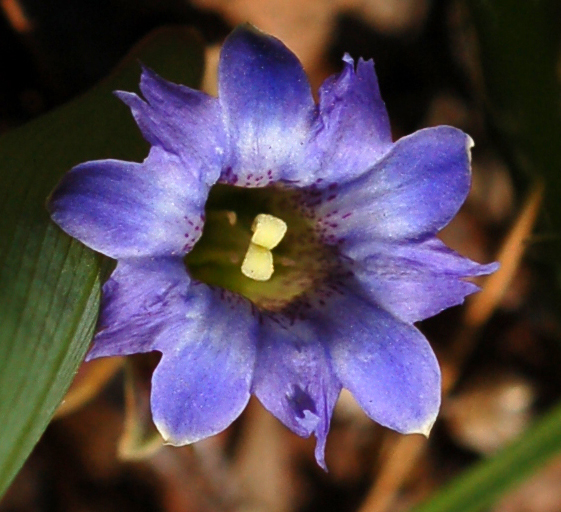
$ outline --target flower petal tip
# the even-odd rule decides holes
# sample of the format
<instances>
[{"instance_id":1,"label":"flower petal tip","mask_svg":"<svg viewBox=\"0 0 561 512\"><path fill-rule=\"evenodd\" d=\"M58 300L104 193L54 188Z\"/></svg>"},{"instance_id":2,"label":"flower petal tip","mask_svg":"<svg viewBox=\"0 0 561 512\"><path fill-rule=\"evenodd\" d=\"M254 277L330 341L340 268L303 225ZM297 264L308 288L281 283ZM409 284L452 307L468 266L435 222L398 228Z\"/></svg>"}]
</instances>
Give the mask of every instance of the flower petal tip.
<instances>
[{"instance_id":1,"label":"flower petal tip","mask_svg":"<svg viewBox=\"0 0 561 512\"><path fill-rule=\"evenodd\" d=\"M95 353L93 353L93 349L90 349L84 358L84 362L89 362L97 358L96 357Z\"/></svg>"},{"instance_id":2,"label":"flower petal tip","mask_svg":"<svg viewBox=\"0 0 561 512\"><path fill-rule=\"evenodd\" d=\"M428 439L432 431L434 425L438 417L440 409L440 400L438 400L437 406L433 413L425 419L424 423L418 424L418 426L413 427L406 431L402 431L402 433L407 434L419 434L423 436Z\"/></svg>"},{"instance_id":3,"label":"flower petal tip","mask_svg":"<svg viewBox=\"0 0 561 512\"><path fill-rule=\"evenodd\" d=\"M491 274L497 271L501 268L501 266L500 262L494 262L487 264L483 265L485 273L482 275L486 275Z\"/></svg>"},{"instance_id":4,"label":"flower petal tip","mask_svg":"<svg viewBox=\"0 0 561 512\"><path fill-rule=\"evenodd\" d=\"M183 446L191 444L201 439L198 438L182 438L180 439L174 436L164 424L154 418L153 420L156 427L162 438L165 445L174 446Z\"/></svg>"},{"instance_id":5,"label":"flower petal tip","mask_svg":"<svg viewBox=\"0 0 561 512\"><path fill-rule=\"evenodd\" d=\"M348 53L344 53L342 59L345 63L350 65L354 67L354 60L352 56Z\"/></svg>"},{"instance_id":6,"label":"flower petal tip","mask_svg":"<svg viewBox=\"0 0 561 512\"><path fill-rule=\"evenodd\" d=\"M329 471L326 464L324 454L319 455L316 451L316 453L315 456L317 464L327 473L329 473Z\"/></svg>"},{"instance_id":7,"label":"flower petal tip","mask_svg":"<svg viewBox=\"0 0 561 512\"><path fill-rule=\"evenodd\" d=\"M141 72L140 89L142 90L146 87L150 87L151 84L166 84L166 81L161 77L152 69L141 62L139 63L141 67Z\"/></svg>"},{"instance_id":8,"label":"flower petal tip","mask_svg":"<svg viewBox=\"0 0 561 512\"><path fill-rule=\"evenodd\" d=\"M436 420L436 416L433 418L419 429L418 433L422 435L426 438L428 439L432 430L433 427Z\"/></svg>"},{"instance_id":9,"label":"flower petal tip","mask_svg":"<svg viewBox=\"0 0 561 512\"><path fill-rule=\"evenodd\" d=\"M324 429L321 431L315 430L316 441L316 445L314 454L317 464L328 474L328 470L325 459L325 452L328 430L329 429Z\"/></svg>"},{"instance_id":10,"label":"flower petal tip","mask_svg":"<svg viewBox=\"0 0 561 512\"><path fill-rule=\"evenodd\" d=\"M472 159L472 154L471 150L475 145L475 143L473 139L467 133L466 136L466 150L468 157L468 161L471 167Z\"/></svg>"},{"instance_id":11,"label":"flower petal tip","mask_svg":"<svg viewBox=\"0 0 561 512\"><path fill-rule=\"evenodd\" d=\"M266 42L269 41L273 42L275 41L281 44L283 44L279 39L267 33L262 31L257 27L251 23L247 22L237 26L230 34L227 38L226 42L230 43L238 39L244 39L249 43L252 39L254 44L259 40Z\"/></svg>"}]
</instances>

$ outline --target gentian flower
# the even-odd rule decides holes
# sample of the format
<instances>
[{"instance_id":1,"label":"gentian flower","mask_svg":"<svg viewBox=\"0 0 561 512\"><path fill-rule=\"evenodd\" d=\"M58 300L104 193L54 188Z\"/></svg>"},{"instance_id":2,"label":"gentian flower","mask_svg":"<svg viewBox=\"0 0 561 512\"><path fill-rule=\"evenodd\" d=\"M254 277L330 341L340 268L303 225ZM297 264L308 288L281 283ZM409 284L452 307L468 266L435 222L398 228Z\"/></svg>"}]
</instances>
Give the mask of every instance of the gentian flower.
<instances>
[{"instance_id":1,"label":"gentian flower","mask_svg":"<svg viewBox=\"0 0 561 512\"><path fill-rule=\"evenodd\" d=\"M287 427L300 436L316 435L316 460L324 468L324 450L333 409L342 387L349 389L366 413L378 423L402 433L429 433L440 406L440 371L433 351L414 323L460 303L478 287L463 278L491 273L496 265L479 265L451 251L434 236L452 219L465 199L470 185L470 137L458 129L445 126L425 129L392 143L387 112L380 95L373 63L344 56L342 72L325 80L316 105L300 62L280 41L243 26L229 35L220 54L218 98L165 80L143 68L140 85L142 96L127 92L115 93L131 110L151 149L143 163L108 160L86 162L70 170L48 200L52 219L67 233L119 263L105 284L98 327L88 358L158 351L163 355L152 377L151 405L155 424L166 442L182 446L222 431L240 415L252 394Z\"/></svg>"}]
</instances>

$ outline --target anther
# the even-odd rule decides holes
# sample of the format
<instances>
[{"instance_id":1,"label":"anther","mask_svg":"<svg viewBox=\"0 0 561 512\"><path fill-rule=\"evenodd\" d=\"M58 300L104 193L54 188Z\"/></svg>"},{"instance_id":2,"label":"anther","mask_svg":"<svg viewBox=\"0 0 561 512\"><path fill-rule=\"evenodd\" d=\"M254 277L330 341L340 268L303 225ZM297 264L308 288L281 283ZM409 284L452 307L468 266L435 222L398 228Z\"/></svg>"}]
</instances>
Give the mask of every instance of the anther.
<instances>
[{"instance_id":1,"label":"anther","mask_svg":"<svg viewBox=\"0 0 561 512\"><path fill-rule=\"evenodd\" d=\"M255 217L252 227L253 234L251 242L271 250L278 245L283 238L287 230L287 224L281 219L269 214L260 214Z\"/></svg>"},{"instance_id":2,"label":"anther","mask_svg":"<svg viewBox=\"0 0 561 512\"><path fill-rule=\"evenodd\" d=\"M268 214L258 214L255 219L252 226L253 235L241 267L242 274L250 278L259 281L265 281L269 280L274 272L273 257L271 250L278 245L286 233L287 225L283 220Z\"/></svg>"}]
</instances>

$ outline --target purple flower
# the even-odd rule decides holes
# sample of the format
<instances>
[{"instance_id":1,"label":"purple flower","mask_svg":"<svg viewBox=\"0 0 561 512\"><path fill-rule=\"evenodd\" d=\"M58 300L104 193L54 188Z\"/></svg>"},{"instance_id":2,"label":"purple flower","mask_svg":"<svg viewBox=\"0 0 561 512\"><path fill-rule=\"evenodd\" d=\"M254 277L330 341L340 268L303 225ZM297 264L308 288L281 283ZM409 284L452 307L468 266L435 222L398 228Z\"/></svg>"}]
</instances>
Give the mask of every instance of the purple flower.
<instances>
[{"instance_id":1,"label":"purple flower","mask_svg":"<svg viewBox=\"0 0 561 512\"><path fill-rule=\"evenodd\" d=\"M342 71L322 84L317 105L300 62L280 41L245 27L236 29L225 42L219 61L219 98L166 81L144 68L139 86L143 97L127 92L115 93L129 107L151 149L144 163L104 160L80 164L68 173L51 196L49 206L53 220L74 238L119 262L105 286L99 324L89 358L157 351L163 355L153 375L151 402L154 422L167 442L178 446L221 432L241 414L252 392L273 415L300 436L316 435L316 461L325 468L324 449L333 408L342 387L348 388L368 415L381 424L404 433L429 433L440 406L440 372L432 349L413 324L461 301L478 287L462 278L491 273L497 266L477 264L449 250L434 235L450 221L466 198L470 184L470 137L447 125L422 130L392 143L387 113L380 95L372 61L354 61L346 54Z\"/></svg>"}]
</instances>

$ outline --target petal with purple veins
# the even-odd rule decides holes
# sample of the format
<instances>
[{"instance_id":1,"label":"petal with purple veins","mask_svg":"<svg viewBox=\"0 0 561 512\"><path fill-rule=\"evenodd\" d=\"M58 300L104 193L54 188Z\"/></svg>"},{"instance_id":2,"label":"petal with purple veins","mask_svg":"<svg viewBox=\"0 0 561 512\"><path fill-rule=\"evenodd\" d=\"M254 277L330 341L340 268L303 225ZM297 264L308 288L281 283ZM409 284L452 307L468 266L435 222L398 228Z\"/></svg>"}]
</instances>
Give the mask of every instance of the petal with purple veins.
<instances>
[{"instance_id":1,"label":"petal with purple veins","mask_svg":"<svg viewBox=\"0 0 561 512\"><path fill-rule=\"evenodd\" d=\"M470 150L472 143L470 137L456 128L443 126L421 130L396 142L390 151L369 171L359 178L326 191L324 200L316 209L317 215L324 218L335 210L338 215L332 219L336 224L335 235L344 241L340 248L347 256L356 259L369 252L363 246L378 240L399 241L424 239L435 234L450 222L466 198L470 185Z\"/></svg>"},{"instance_id":2,"label":"petal with purple veins","mask_svg":"<svg viewBox=\"0 0 561 512\"><path fill-rule=\"evenodd\" d=\"M261 330L253 388L254 393L265 407L291 430L301 436L307 437L314 433L317 439L315 454L317 462L325 469L324 450L332 413L341 388L337 378L333 374L328 354L310 325L304 322L298 322L289 328L284 327L265 317Z\"/></svg>"},{"instance_id":3,"label":"petal with purple veins","mask_svg":"<svg viewBox=\"0 0 561 512\"><path fill-rule=\"evenodd\" d=\"M229 139L229 167L223 179L239 186L260 186L273 181L283 180L296 181L309 179L310 171L302 166L304 147L309 135L309 128L315 106L307 77L298 59L277 39L246 27L239 27L227 38L221 51L218 73L219 99L222 107L226 129Z\"/></svg>"},{"instance_id":4,"label":"petal with purple veins","mask_svg":"<svg viewBox=\"0 0 561 512\"><path fill-rule=\"evenodd\" d=\"M65 175L49 200L48 207L53 220L65 231L91 248L113 258L125 258L182 255L191 249L202 233L204 207L209 188L185 171L180 159L154 146L144 163L125 162L116 160L93 161L78 165Z\"/></svg>"}]
</instances>

